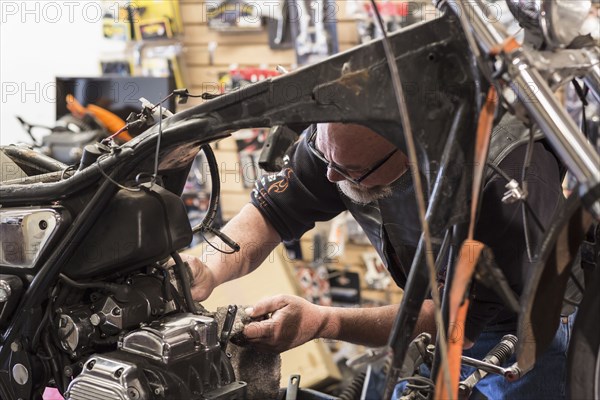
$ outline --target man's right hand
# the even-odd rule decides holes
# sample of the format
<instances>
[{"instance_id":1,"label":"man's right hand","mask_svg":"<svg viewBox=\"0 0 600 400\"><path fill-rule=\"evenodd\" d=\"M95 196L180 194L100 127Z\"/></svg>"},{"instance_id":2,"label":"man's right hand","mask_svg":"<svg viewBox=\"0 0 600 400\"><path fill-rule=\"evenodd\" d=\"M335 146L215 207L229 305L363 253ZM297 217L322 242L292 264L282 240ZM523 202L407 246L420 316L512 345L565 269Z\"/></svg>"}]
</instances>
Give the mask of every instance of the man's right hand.
<instances>
[{"instance_id":1,"label":"man's right hand","mask_svg":"<svg viewBox=\"0 0 600 400\"><path fill-rule=\"evenodd\" d=\"M197 301L203 301L208 298L214 289L218 285L212 271L197 257L189 255L181 254L183 261L188 263L193 277L191 284L191 291L193 299Z\"/></svg>"}]
</instances>

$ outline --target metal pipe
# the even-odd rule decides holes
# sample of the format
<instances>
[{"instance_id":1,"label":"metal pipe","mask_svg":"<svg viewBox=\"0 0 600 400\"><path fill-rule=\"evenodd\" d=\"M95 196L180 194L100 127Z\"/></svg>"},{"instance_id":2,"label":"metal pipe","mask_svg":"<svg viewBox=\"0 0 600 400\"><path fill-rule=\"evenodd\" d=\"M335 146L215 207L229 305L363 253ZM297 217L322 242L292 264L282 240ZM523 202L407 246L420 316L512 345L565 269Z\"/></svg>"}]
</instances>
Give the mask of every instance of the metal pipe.
<instances>
[{"instance_id":1,"label":"metal pipe","mask_svg":"<svg viewBox=\"0 0 600 400\"><path fill-rule=\"evenodd\" d=\"M464 365L471 366L488 373L498 374L496 375L504 376L506 372L506 369L500 366L492 364L491 363L465 356L461 356L461 360Z\"/></svg>"},{"instance_id":2,"label":"metal pipe","mask_svg":"<svg viewBox=\"0 0 600 400\"><path fill-rule=\"evenodd\" d=\"M507 36L499 31L490 21L487 21L483 19L484 11L478 2L471 1L457 0L456 5L449 1L447 4L455 13L459 18L464 27L464 22L468 21L466 25L468 26L476 37L479 45L485 54L489 53L499 45L503 43ZM459 9L454 8L457 4L459 5Z\"/></svg>"},{"instance_id":3,"label":"metal pipe","mask_svg":"<svg viewBox=\"0 0 600 400\"><path fill-rule=\"evenodd\" d=\"M509 69L511 77L511 86L520 101L543 132L556 152L581 184L589 187L593 187L600 183L600 156L586 139L550 90L537 70L530 67L529 63L522 54L513 54ZM535 90L532 97L532 90Z\"/></svg>"},{"instance_id":4,"label":"metal pipe","mask_svg":"<svg viewBox=\"0 0 600 400\"><path fill-rule=\"evenodd\" d=\"M592 67L588 69L588 73L582 78L586 84L590 89L590 91L594 96L596 100L600 103L600 58L596 52L588 51L586 52L592 63Z\"/></svg>"},{"instance_id":5,"label":"metal pipe","mask_svg":"<svg viewBox=\"0 0 600 400\"><path fill-rule=\"evenodd\" d=\"M518 50L506 54L509 68L510 84L517 97L533 119L541 129L558 155L563 160L580 184L580 196L585 197L592 192L592 198L586 205L589 211L593 213L596 218L600 220L600 200L593 198L600 185L600 156L592 146L581 133L579 129L558 101L543 78L526 57L522 50ZM461 9L455 11L464 26L468 26L476 36L479 47L486 53L492 53L494 49L502 45L506 37L491 24L483 18L484 11L478 2L467 2L463 0L457 1ZM600 66L597 62L585 77L586 82L596 97L600 97ZM460 13L470 12L468 17ZM535 92L530 96L532 88ZM588 55L594 59L593 54Z\"/></svg>"}]
</instances>

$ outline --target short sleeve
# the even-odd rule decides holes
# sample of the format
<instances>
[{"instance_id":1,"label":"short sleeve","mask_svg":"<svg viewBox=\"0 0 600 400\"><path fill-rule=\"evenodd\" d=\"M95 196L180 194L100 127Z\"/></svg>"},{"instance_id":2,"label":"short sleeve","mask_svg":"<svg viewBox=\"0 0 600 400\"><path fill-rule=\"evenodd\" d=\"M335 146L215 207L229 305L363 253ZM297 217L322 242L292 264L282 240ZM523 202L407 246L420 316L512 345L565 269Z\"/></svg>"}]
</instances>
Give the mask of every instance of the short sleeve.
<instances>
[{"instance_id":1,"label":"short sleeve","mask_svg":"<svg viewBox=\"0 0 600 400\"><path fill-rule=\"evenodd\" d=\"M284 167L280 173L262 176L256 183L251 195L251 202L265 217L277 231L283 240L299 239L305 232L313 228L316 221L323 221L331 219L346 209L336 185L328 180L326 174L326 165L312 154L308 148L306 135L303 135L299 141L294 144L284 159Z\"/></svg>"}]
</instances>

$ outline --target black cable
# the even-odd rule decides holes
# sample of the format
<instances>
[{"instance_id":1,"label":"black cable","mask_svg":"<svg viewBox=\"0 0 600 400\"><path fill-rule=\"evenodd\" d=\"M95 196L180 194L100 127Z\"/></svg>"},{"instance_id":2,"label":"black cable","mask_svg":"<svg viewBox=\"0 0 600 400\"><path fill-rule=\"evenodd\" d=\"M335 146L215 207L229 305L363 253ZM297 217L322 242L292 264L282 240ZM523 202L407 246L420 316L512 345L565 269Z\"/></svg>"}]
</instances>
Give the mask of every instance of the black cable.
<instances>
[{"instance_id":1,"label":"black cable","mask_svg":"<svg viewBox=\"0 0 600 400\"><path fill-rule=\"evenodd\" d=\"M204 98L204 95L208 93L204 93L200 95L195 95L191 94L188 90L184 88L185 89L178 89L172 92L174 93L172 94L182 97L200 98ZM213 95L214 97L219 96L217 95Z\"/></svg>"},{"instance_id":2,"label":"black cable","mask_svg":"<svg viewBox=\"0 0 600 400\"><path fill-rule=\"evenodd\" d=\"M545 229L539 218L527 200L523 198L522 202L523 201L527 207L529 212L530 212L532 217L538 228L543 234L545 231ZM496 173L502 177L507 183L512 181L513 179L509 176L501 169L490 162L488 162L487 165L489 167Z\"/></svg>"},{"instance_id":3,"label":"black cable","mask_svg":"<svg viewBox=\"0 0 600 400\"><path fill-rule=\"evenodd\" d=\"M59 277L60 279L70 286L80 289L89 289L91 288L102 289L112 293L114 295L115 299L121 302L128 302L131 291L129 286L120 284L103 282L85 283L80 283L73 280L60 272Z\"/></svg>"},{"instance_id":4,"label":"black cable","mask_svg":"<svg viewBox=\"0 0 600 400\"><path fill-rule=\"evenodd\" d=\"M231 248L233 253L240 251L241 248L239 244L234 241L230 238L224 233L214 228L210 227L205 227L204 231L210 233L211 233L220 238L227 246ZM224 253L226 252L222 251L220 252Z\"/></svg>"},{"instance_id":5,"label":"black cable","mask_svg":"<svg viewBox=\"0 0 600 400\"><path fill-rule=\"evenodd\" d=\"M192 228L192 233L199 233L205 242L214 249L224 254L232 254L240 250L239 244L234 241L225 234L212 226L217 215L220 199L220 178L217 161L212 149L209 144L202 146L201 150L204 152L211 176L211 194L208 209L201 223ZM219 249L206 239L204 233L211 233L220 238L233 251L229 252Z\"/></svg>"},{"instance_id":6,"label":"black cable","mask_svg":"<svg viewBox=\"0 0 600 400\"><path fill-rule=\"evenodd\" d=\"M178 89L174 91L173 90L173 95L179 96L179 104L184 104L186 103L188 98L201 98L204 100L210 100L218 97L222 95L223 94L212 94L207 92L203 93L200 95L196 95L190 94L190 92L185 88L181 89Z\"/></svg>"},{"instance_id":7,"label":"black cable","mask_svg":"<svg viewBox=\"0 0 600 400\"><path fill-rule=\"evenodd\" d=\"M588 135L586 111L586 108L589 104L587 100L587 96L589 89L586 84L582 87L579 83L575 77L572 81L572 83L579 98L582 104L582 112L581 129L587 139Z\"/></svg>"},{"instance_id":8,"label":"black cable","mask_svg":"<svg viewBox=\"0 0 600 400\"><path fill-rule=\"evenodd\" d=\"M413 381L416 382L421 383L430 387L435 388L435 386L434 382L430 379L425 377L419 376L410 376L412 377L407 377L399 379L397 383L406 382L404 381L409 382Z\"/></svg>"},{"instance_id":9,"label":"black cable","mask_svg":"<svg viewBox=\"0 0 600 400\"><path fill-rule=\"evenodd\" d=\"M60 275L59 273L59 278L69 285L80 289L93 288L104 288L105 283L80 283L73 280L67 276L61 273Z\"/></svg>"},{"instance_id":10,"label":"black cable","mask_svg":"<svg viewBox=\"0 0 600 400\"><path fill-rule=\"evenodd\" d=\"M407 384L407 389L415 390L420 391L429 391L432 389L431 386L425 385Z\"/></svg>"},{"instance_id":11,"label":"black cable","mask_svg":"<svg viewBox=\"0 0 600 400\"><path fill-rule=\"evenodd\" d=\"M494 172L501 176L503 178L507 181L507 183L511 181L512 179L511 177L507 175L504 171L497 166L490 162L487 162L487 166L494 170Z\"/></svg>"},{"instance_id":12,"label":"black cable","mask_svg":"<svg viewBox=\"0 0 600 400\"><path fill-rule=\"evenodd\" d=\"M230 251L225 251L221 249L220 249L210 242L204 235L202 231L200 231L196 233L199 233L203 239L210 247L223 254L233 254L240 250L239 249L237 250L234 249Z\"/></svg>"},{"instance_id":13,"label":"black cable","mask_svg":"<svg viewBox=\"0 0 600 400\"><path fill-rule=\"evenodd\" d=\"M95 163L99 171L107 180L115 185L120 188L131 192L137 192L141 190L140 188L131 187L127 187L119 183L112 178L104 171L100 165L100 161L109 156L107 155L98 158Z\"/></svg>"},{"instance_id":14,"label":"black cable","mask_svg":"<svg viewBox=\"0 0 600 400\"><path fill-rule=\"evenodd\" d=\"M45 326L46 326L48 318L51 315L52 296L48 299L48 303L46 307L45 312L34 335L32 340L31 347L33 351L36 351L37 345L40 338L41 333Z\"/></svg>"},{"instance_id":15,"label":"black cable","mask_svg":"<svg viewBox=\"0 0 600 400\"><path fill-rule=\"evenodd\" d=\"M168 267L161 265L156 265L156 268L163 272L163 296L167 302L174 301L178 309L185 309L185 305L180 296L176 288L172 285L170 271Z\"/></svg>"},{"instance_id":16,"label":"black cable","mask_svg":"<svg viewBox=\"0 0 600 400\"><path fill-rule=\"evenodd\" d=\"M79 165L79 163L76 164L72 165L71 165L64 169L61 173L60 180L64 180L65 178L65 174L71 170L75 170L78 169Z\"/></svg>"},{"instance_id":17,"label":"black cable","mask_svg":"<svg viewBox=\"0 0 600 400\"><path fill-rule=\"evenodd\" d=\"M177 90L174 90L174 91L164 98L157 104L153 106L150 110L152 113L158 106L160 109L160 117L162 121L162 104L168 100L175 95L177 95Z\"/></svg>"},{"instance_id":18,"label":"black cable","mask_svg":"<svg viewBox=\"0 0 600 400\"><path fill-rule=\"evenodd\" d=\"M201 229L204 227L212 227L212 226L217 215L220 201L220 176L216 157L210 145L206 143L201 149L205 155L211 178L211 194L207 211L199 227L195 227L194 229Z\"/></svg>"},{"instance_id":19,"label":"black cable","mask_svg":"<svg viewBox=\"0 0 600 400\"><path fill-rule=\"evenodd\" d=\"M174 269L177 278L180 282L181 287L188 310L188 312L191 312L198 315L198 311L194 303L191 293L190 281L187 275L185 265L181 257L178 252L173 252L171 256L175 262Z\"/></svg>"},{"instance_id":20,"label":"black cable","mask_svg":"<svg viewBox=\"0 0 600 400\"><path fill-rule=\"evenodd\" d=\"M164 267L161 265L156 265L156 268L162 272L163 276L163 295L166 301L168 302L174 299L172 294L170 279L170 274L168 268Z\"/></svg>"},{"instance_id":21,"label":"black cable","mask_svg":"<svg viewBox=\"0 0 600 400\"><path fill-rule=\"evenodd\" d=\"M209 100L214 99L218 97L222 96L222 94L213 94L206 92L199 96L188 96L191 97L200 97L205 100Z\"/></svg>"},{"instance_id":22,"label":"black cable","mask_svg":"<svg viewBox=\"0 0 600 400\"><path fill-rule=\"evenodd\" d=\"M522 168L521 183L524 195L524 200L521 207L523 224L526 249L529 261L532 262L534 257L531 247L531 241L529 235L528 210L527 204L528 190L527 174L532 160L535 140L532 127L530 125L529 130L529 138L524 163Z\"/></svg>"},{"instance_id":23,"label":"black cable","mask_svg":"<svg viewBox=\"0 0 600 400\"><path fill-rule=\"evenodd\" d=\"M57 388L61 394L65 394L66 390L65 384L62 372L62 368L59 364L59 357L52 347L52 345L50 342L49 332L47 330L42 339L43 343L46 351L49 357L49 361L51 365L52 375L54 379Z\"/></svg>"},{"instance_id":24,"label":"black cable","mask_svg":"<svg viewBox=\"0 0 600 400\"><path fill-rule=\"evenodd\" d=\"M152 179L152 183L153 185L156 181L158 174L159 157L162 137L162 122L163 118L162 113L162 103L163 102L159 103L159 128L156 147L155 153L154 166L154 171Z\"/></svg>"}]
</instances>

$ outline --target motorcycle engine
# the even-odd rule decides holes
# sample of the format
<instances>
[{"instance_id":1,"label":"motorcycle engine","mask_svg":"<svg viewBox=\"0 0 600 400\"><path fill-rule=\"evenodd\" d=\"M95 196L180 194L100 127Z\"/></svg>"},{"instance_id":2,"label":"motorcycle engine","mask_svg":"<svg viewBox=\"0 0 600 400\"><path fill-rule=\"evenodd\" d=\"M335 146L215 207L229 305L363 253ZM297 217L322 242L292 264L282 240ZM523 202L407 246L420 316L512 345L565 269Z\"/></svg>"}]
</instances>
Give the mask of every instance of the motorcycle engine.
<instances>
[{"instance_id":1,"label":"motorcycle engine","mask_svg":"<svg viewBox=\"0 0 600 400\"><path fill-rule=\"evenodd\" d=\"M57 336L63 349L81 370L69 384L65 397L72 400L113 399L222 399L229 400L245 398L246 382L236 381L229 358L222 350L218 340L218 326L216 320L209 316L181 312L175 297L176 293L170 293L164 277L146 274L129 277L124 284L111 284L109 291L93 291L89 297L89 303L83 299L75 304L57 309L56 322Z\"/></svg>"},{"instance_id":2,"label":"motorcycle engine","mask_svg":"<svg viewBox=\"0 0 600 400\"><path fill-rule=\"evenodd\" d=\"M244 382L236 381L229 361L222 351L217 339L217 322L212 318L187 313L176 315L160 319L127 334L119 341L118 350L107 354L95 354L87 360L80 375L72 381L68 388L66 398L74 400L113 399L117 400L142 399L245 399L246 387Z\"/></svg>"}]
</instances>

